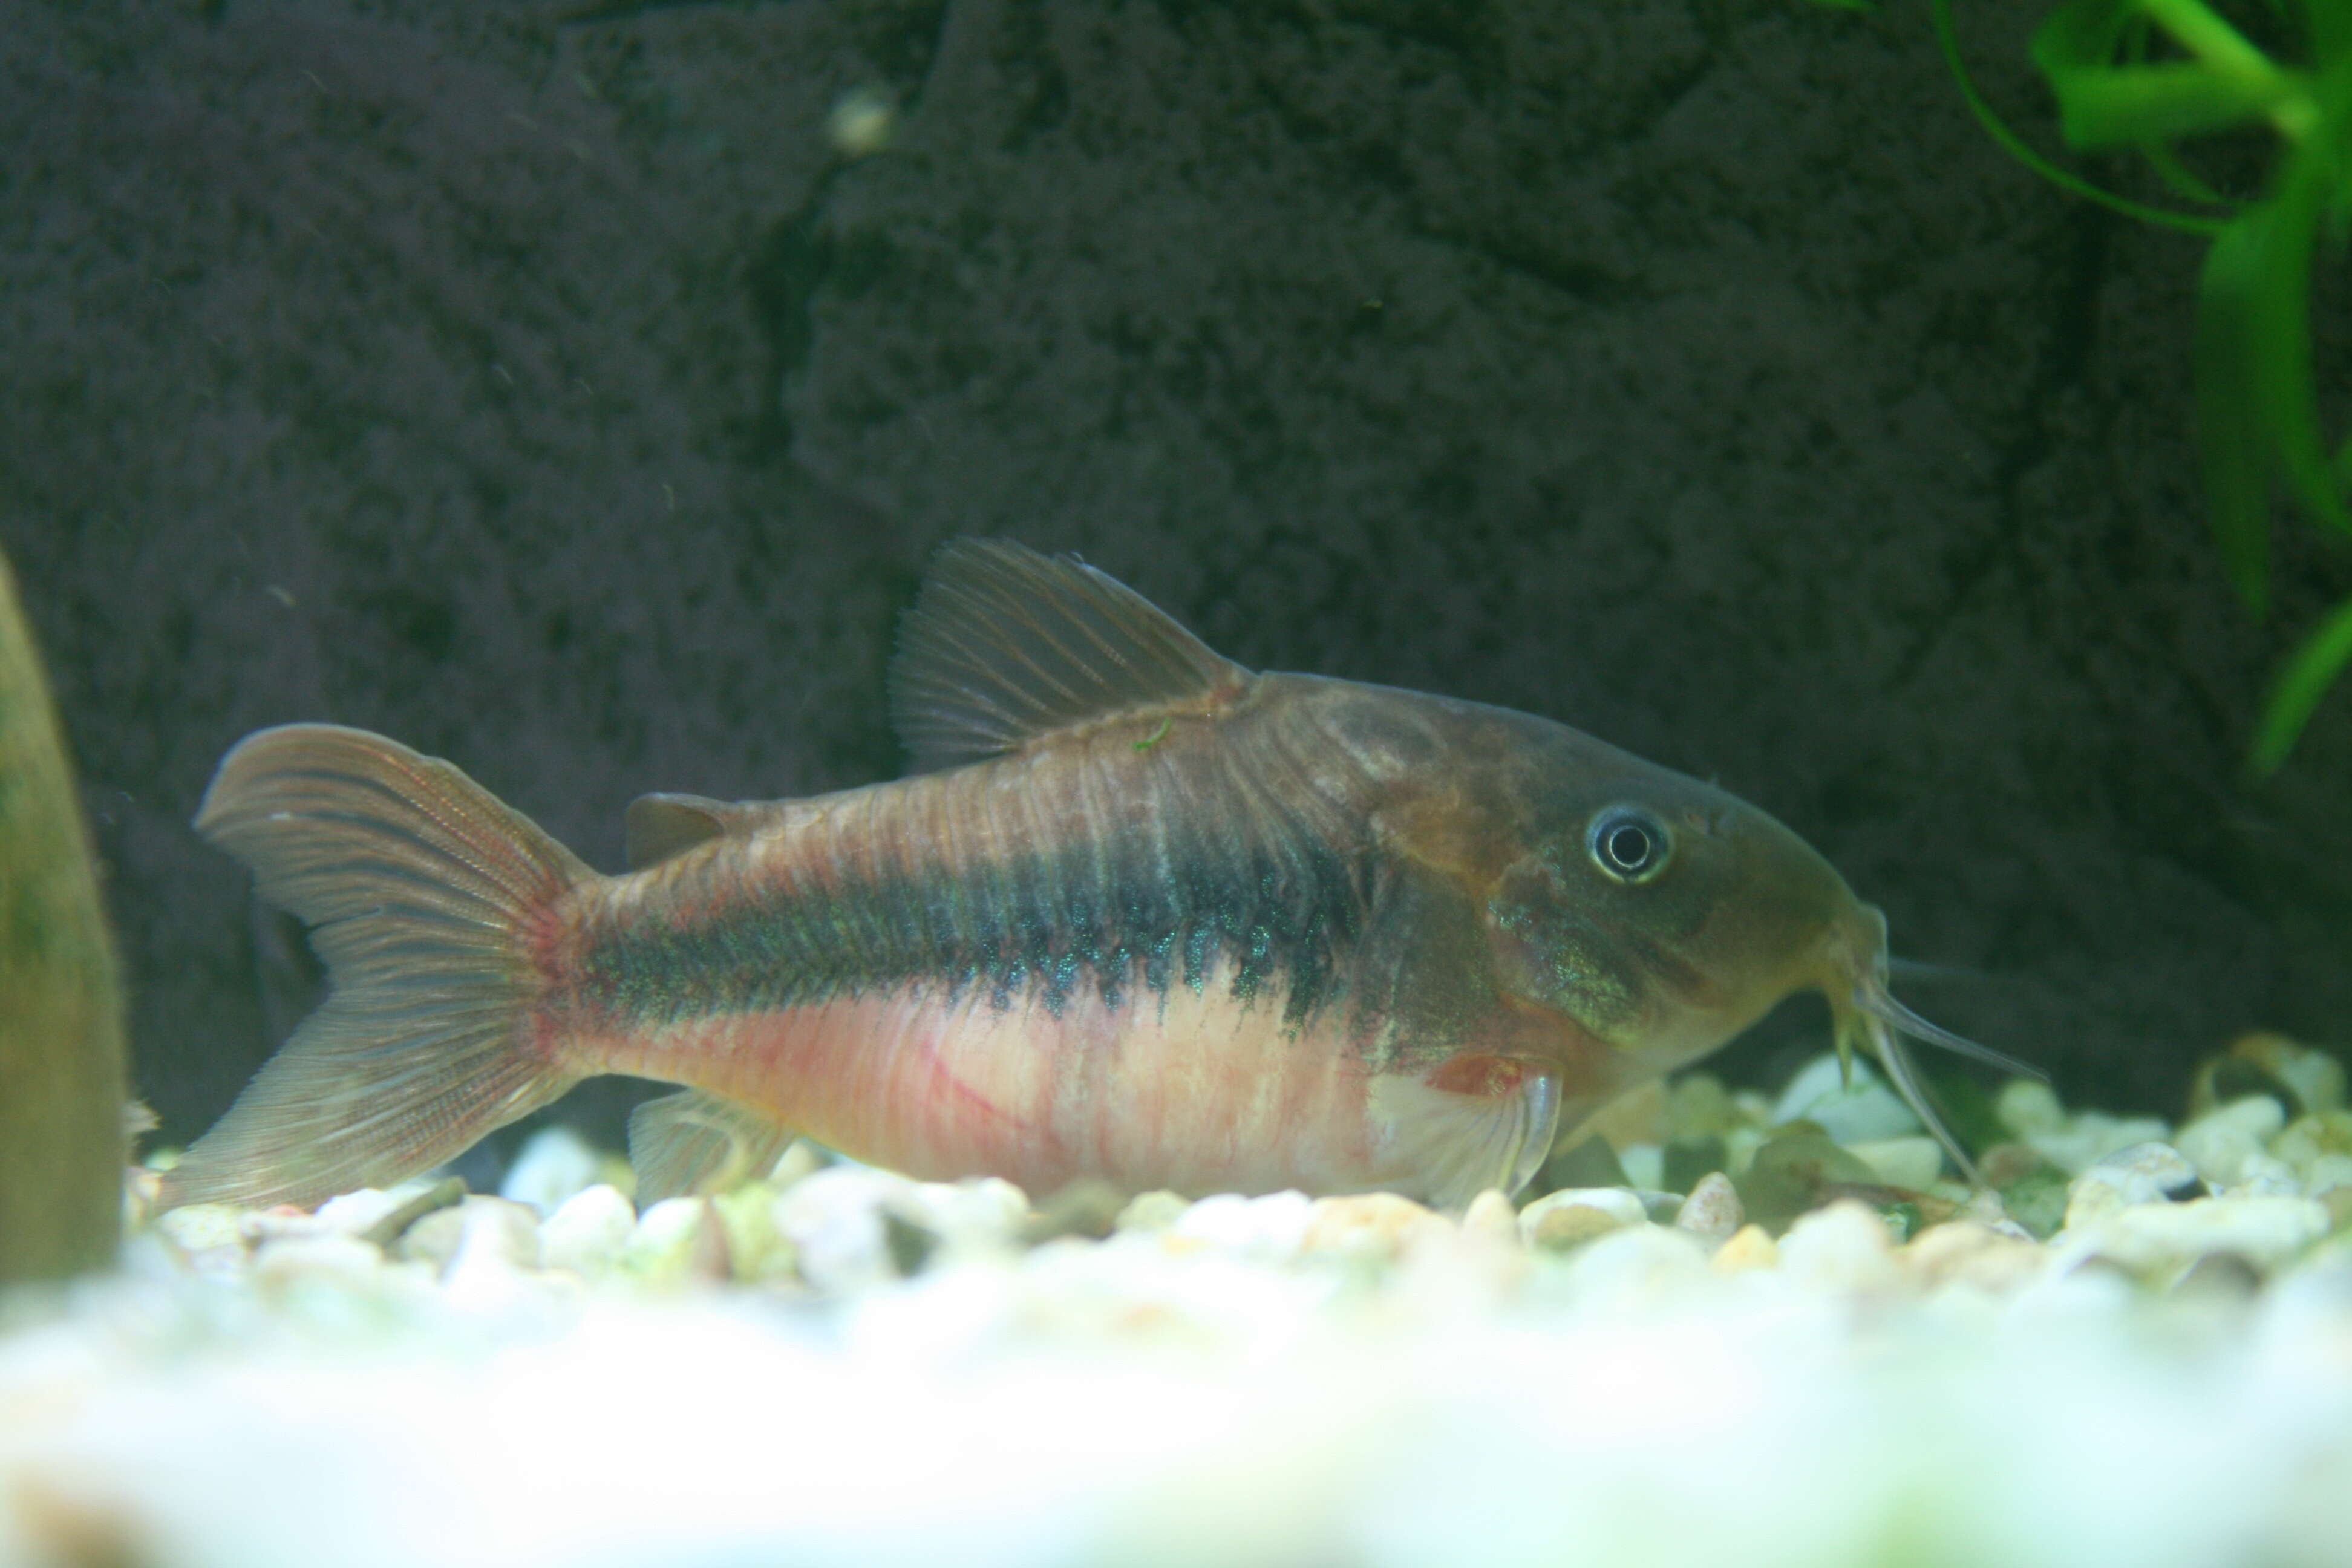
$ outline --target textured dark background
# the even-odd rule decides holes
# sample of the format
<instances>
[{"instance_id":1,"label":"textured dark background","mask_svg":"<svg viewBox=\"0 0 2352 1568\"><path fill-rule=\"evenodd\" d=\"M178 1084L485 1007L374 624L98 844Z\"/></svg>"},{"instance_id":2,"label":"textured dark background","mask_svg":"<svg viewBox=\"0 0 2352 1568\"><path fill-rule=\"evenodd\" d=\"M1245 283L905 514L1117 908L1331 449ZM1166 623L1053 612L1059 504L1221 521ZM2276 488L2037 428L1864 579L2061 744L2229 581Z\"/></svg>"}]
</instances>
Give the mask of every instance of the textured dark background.
<instances>
[{"instance_id":1,"label":"textured dark background","mask_svg":"<svg viewBox=\"0 0 2352 1568\"><path fill-rule=\"evenodd\" d=\"M180 1136L217 1112L300 1005L298 946L185 824L219 752L254 726L307 717L372 726L451 758L609 868L627 798L651 787L766 797L870 781L898 766L880 698L892 623L933 543L971 531L1085 551L1247 662L1415 686L1543 711L1727 785L1790 820L1888 911L1901 950L1984 972L1922 1008L2056 1071L2070 1095L2176 1110L2189 1059L2249 1024L2352 1035L2352 700L2332 701L2286 778L2249 792L2234 770L2265 671L2352 569L2288 536L2281 616L2256 626L2229 599L2202 530L2188 428L2193 242L2105 218L2010 164L1964 114L1916 3L1864 17L1780 0L789 0L777 4L0 4L0 541L17 560L80 760L130 963L140 1086ZM2049 115L2021 61L2037 5L1961 7L1990 92L2047 146ZM892 150L855 162L831 145L827 113L860 89L898 104ZM1811 1042L1801 1010L1734 1055L1751 1072Z\"/></svg>"}]
</instances>

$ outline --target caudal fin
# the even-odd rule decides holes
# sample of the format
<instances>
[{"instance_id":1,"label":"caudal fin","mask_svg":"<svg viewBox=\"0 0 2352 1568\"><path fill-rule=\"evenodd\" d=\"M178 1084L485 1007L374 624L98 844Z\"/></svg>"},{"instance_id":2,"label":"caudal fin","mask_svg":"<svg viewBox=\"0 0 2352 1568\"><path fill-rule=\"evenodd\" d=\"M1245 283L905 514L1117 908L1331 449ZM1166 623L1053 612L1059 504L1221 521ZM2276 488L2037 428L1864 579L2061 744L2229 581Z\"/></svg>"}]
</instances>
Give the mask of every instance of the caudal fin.
<instances>
[{"instance_id":1,"label":"caudal fin","mask_svg":"<svg viewBox=\"0 0 2352 1568\"><path fill-rule=\"evenodd\" d=\"M453 1157L491 1131L555 1099L581 1077L526 1027L542 984L528 955L531 931L566 889L595 874L562 846L450 764L366 731L330 725L289 725L249 735L225 757L194 822L199 831L252 868L261 893L310 923L313 946L328 966L331 993L164 1181L163 1202L315 1203L354 1187L389 1185Z\"/></svg>"}]
</instances>

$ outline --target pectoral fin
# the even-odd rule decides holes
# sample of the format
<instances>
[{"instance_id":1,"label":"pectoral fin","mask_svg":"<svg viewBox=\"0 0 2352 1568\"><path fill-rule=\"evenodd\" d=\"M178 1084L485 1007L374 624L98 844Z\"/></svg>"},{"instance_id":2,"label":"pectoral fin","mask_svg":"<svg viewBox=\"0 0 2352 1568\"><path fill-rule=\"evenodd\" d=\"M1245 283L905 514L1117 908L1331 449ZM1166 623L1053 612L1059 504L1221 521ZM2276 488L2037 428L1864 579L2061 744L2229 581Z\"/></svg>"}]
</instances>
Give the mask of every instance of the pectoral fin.
<instances>
[{"instance_id":1,"label":"pectoral fin","mask_svg":"<svg viewBox=\"0 0 2352 1568\"><path fill-rule=\"evenodd\" d=\"M1443 1210L1460 1211L1481 1191L1493 1187L1513 1194L1533 1176L1550 1149L1561 1110L1559 1076L1516 1059L1496 1057L1457 1058L1421 1077L1391 1075L1374 1079L1370 1095L1370 1114L1389 1141L1389 1164L1401 1173L1398 1188Z\"/></svg>"},{"instance_id":2,"label":"pectoral fin","mask_svg":"<svg viewBox=\"0 0 2352 1568\"><path fill-rule=\"evenodd\" d=\"M690 1089L643 1102L632 1113L629 1124L630 1158L636 1178L636 1200L641 1207L667 1197L722 1190L750 1177L763 1175L778 1160L793 1134L760 1110L702 1090Z\"/></svg>"}]
</instances>

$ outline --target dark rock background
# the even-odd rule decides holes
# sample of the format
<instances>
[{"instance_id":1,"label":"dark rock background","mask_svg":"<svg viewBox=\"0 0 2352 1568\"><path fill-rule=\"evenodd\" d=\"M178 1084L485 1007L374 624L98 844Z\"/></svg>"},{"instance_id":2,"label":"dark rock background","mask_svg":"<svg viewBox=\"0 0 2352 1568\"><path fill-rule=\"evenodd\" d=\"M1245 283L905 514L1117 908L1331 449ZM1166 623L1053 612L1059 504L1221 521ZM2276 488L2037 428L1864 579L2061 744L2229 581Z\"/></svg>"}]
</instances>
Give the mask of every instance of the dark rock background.
<instances>
[{"instance_id":1,"label":"dark rock background","mask_svg":"<svg viewBox=\"0 0 2352 1568\"><path fill-rule=\"evenodd\" d=\"M1791 822L1887 910L1901 951L1982 972L1918 1003L1940 1019L2053 1068L2068 1096L2177 1112L2190 1059L2252 1024L2352 1038L2352 693L2333 700L2284 780L2247 790L2236 767L2267 670L2352 570L2287 530L2279 612L2257 626L2230 599L2203 530L2189 426L2194 241L2109 219L2012 165L1968 118L1915 3L1870 17L1778 0L792 0L779 4L0 4L0 531L58 675L131 967L139 1084L179 1138L215 1115L302 1005L298 944L185 825L218 754L250 728L305 717L372 726L451 758L604 867L617 863L624 804L646 788L762 797L859 784L897 769L880 697L893 621L937 541L990 531L1087 552L1245 661L1430 689L1546 712L1736 789ZM2036 3L1962 7L1987 90L2046 147L2050 117L2021 61ZM898 105L891 150L860 162L834 148L827 114L860 90ZM1729 1058L1752 1074L1819 1042L1799 1007Z\"/></svg>"}]
</instances>

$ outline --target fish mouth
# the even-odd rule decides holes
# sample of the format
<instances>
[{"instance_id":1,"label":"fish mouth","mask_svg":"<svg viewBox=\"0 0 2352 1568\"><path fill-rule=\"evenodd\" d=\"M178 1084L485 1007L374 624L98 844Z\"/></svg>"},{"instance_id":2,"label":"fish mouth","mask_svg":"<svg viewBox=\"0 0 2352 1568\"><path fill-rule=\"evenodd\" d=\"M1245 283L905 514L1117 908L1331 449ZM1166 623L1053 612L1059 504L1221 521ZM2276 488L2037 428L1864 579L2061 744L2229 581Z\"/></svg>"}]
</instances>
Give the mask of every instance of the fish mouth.
<instances>
[{"instance_id":1,"label":"fish mouth","mask_svg":"<svg viewBox=\"0 0 2352 1568\"><path fill-rule=\"evenodd\" d=\"M1874 906L1858 906L1862 919L1851 922L1832 939L1832 973L1822 984L1832 1012L1837 1049L1845 1078L1850 1083L1855 1046L1862 1042L1877 1057L1900 1096L1938 1142L1970 1187L1983 1185L1970 1155L1945 1121L1910 1055L1909 1041L1935 1046L2019 1076L2046 1081L2047 1075L2030 1065L1937 1026L1907 1007L1891 993L1884 915Z\"/></svg>"}]
</instances>

